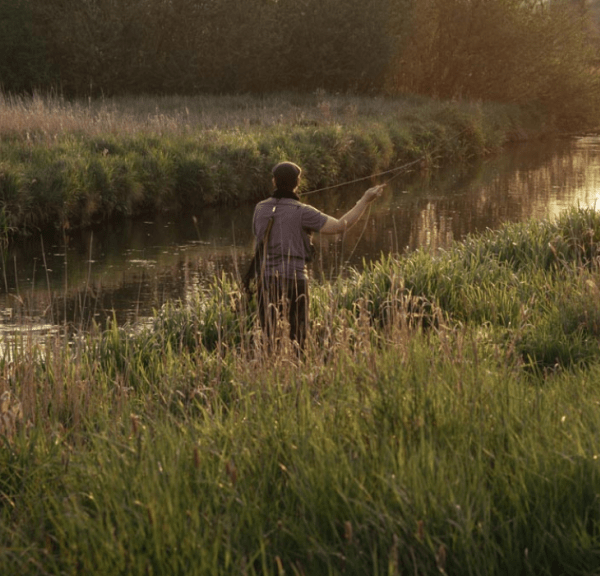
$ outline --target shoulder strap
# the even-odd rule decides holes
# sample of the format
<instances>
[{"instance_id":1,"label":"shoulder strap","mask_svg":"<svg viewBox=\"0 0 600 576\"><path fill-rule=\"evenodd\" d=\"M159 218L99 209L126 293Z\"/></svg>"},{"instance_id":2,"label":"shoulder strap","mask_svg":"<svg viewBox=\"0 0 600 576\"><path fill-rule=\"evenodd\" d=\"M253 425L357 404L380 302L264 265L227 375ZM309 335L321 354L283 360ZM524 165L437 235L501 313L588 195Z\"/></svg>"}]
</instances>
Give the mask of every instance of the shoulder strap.
<instances>
[{"instance_id":1,"label":"shoulder strap","mask_svg":"<svg viewBox=\"0 0 600 576\"><path fill-rule=\"evenodd\" d=\"M266 253L270 236L270 234L274 220L274 215L272 215L268 221L266 229L262 239L257 244L254 255L246 272L242 280L244 288L247 293L251 294L250 283L256 277L258 272L260 271L259 281L264 275L266 263ZM273 214L275 211L277 206L273 206Z\"/></svg>"}]
</instances>

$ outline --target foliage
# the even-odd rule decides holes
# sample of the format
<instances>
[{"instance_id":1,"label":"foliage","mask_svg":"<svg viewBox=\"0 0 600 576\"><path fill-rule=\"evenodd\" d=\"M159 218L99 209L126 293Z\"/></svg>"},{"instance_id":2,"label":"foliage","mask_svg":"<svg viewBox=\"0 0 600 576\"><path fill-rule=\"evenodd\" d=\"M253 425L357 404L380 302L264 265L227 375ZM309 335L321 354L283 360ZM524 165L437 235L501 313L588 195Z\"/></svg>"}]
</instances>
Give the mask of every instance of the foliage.
<instances>
[{"instance_id":1,"label":"foliage","mask_svg":"<svg viewBox=\"0 0 600 576\"><path fill-rule=\"evenodd\" d=\"M540 121L518 107L461 103L440 103L424 99L335 96L319 92L309 95L258 97L223 97L107 99L93 103L41 97L0 97L0 195L10 227L83 226L117 216L130 216L168 210L196 212L207 205L235 204L264 198L270 184L270 169L279 161L290 158L304 166L304 187L319 187L365 177L429 155L435 148L437 161L463 162L498 149L515 136L515 126L532 134L546 134L547 127L540 128Z\"/></svg>"},{"instance_id":2,"label":"foliage","mask_svg":"<svg viewBox=\"0 0 600 576\"><path fill-rule=\"evenodd\" d=\"M392 91L423 93L445 99L458 98L525 103L542 102L549 114L561 116L566 126L572 129L587 123L595 114L600 94L598 75L594 71L594 63L597 56L597 44L591 41L586 28L586 14L574 7L574 3L509 0L425 0L415 4L410 32L399 51L390 80Z\"/></svg>"},{"instance_id":3,"label":"foliage","mask_svg":"<svg viewBox=\"0 0 600 576\"><path fill-rule=\"evenodd\" d=\"M44 40L46 61L57 71L62 91L70 95L107 94L175 94L205 92L268 92L286 89L349 88L369 89L380 82L390 48L390 38L380 32L387 20L388 0L376 0L367 5L358 0L307 1L300 6L286 0L222 0L215 2L144 0L24 0L22 9L32 12L36 33Z\"/></svg>"},{"instance_id":4,"label":"foliage","mask_svg":"<svg viewBox=\"0 0 600 576\"><path fill-rule=\"evenodd\" d=\"M597 569L599 522L595 497L600 487L600 436L599 215L591 210L574 210L551 222L528 222L467 239L444 252L384 259L362 274L313 290L313 332L302 359L284 344L275 355L260 346L260 331L251 328L254 310L242 308L230 278L220 278L187 307L168 305L151 324L129 331L112 325L67 342L62 336L38 344L19 342L0 362L2 388L21 400L19 427L1 438L0 452L0 571L25 575L91 572L97 574L316 574L479 573L591 574ZM434 312L437 322L423 323L422 311Z\"/></svg>"},{"instance_id":5,"label":"foliage","mask_svg":"<svg viewBox=\"0 0 600 576\"><path fill-rule=\"evenodd\" d=\"M56 79L51 76L51 63L45 57L46 44L43 36L37 34L34 25L33 9L29 0L0 0L0 87L4 90L8 90L16 92L30 92L36 89L48 89Z\"/></svg>"}]
</instances>

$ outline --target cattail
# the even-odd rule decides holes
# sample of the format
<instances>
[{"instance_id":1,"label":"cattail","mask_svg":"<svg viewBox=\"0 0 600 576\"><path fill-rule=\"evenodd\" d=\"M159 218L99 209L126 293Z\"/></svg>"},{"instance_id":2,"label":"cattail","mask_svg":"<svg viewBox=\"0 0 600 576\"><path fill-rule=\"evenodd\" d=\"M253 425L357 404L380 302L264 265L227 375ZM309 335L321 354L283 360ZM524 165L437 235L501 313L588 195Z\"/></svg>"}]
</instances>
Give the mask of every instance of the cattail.
<instances>
[{"instance_id":1,"label":"cattail","mask_svg":"<svg viewBox=\"0 0 600 576\"><path fill-rule=\"evenodd\" d=\"M393 576L399 576L400 572L399 571L399 539L397 535L393 534L393 539L392 547L390 553L390 562Z\"/></svg>"},{"instance_id":2,"label":"cattail","mask_svg":"<svg viewBox=\"0 0 600 576\"><path fill-rule=\"evenodd\" d=\"M148 520L150 525L153 526L154 524L154 519L152 511L150 507L148 505L147 510Z\"/></svg>"},{"instance_id":3,"label":"cattail","mask_svg":"<svg viewBox=\"0 0 600 576\"><path fill-rule=\"evenodd\" d=\"M345 532L344 536L346 541L350 544L352 544L353 538L353 529L352 524L350 521L346 521L344 525L345 527Z\"/></svg>"},{"instance_id":4,"label":"cattail","mask_svg":"<svg viewBox=\"0 0 600 576\"><path fill-rule=\"evenodd\" d=\"M232 460L226 463L226 472L228 475L233 486L234 484L235 486L237 479L237 470Z\"/></svg>"},{"instance_id":5,"label":"cattail","mask_svg":"<svg viewBox=\"0 0 600 576\"><path fill-rule=\"evenodd\" d=\"M444 544L441 544L436 554L436 564L438 569L440 573L445 574L445 570L447 554Z\"/></svg>"},{"instance_id":6,"label":"cattail","mask_svg":"<svg viewBox=\"0 0 600 576\"><path fill-rule=\"evenodd\" d=\"M423 541L424 539L424 521L420 520L419 520L417 524L417 532L416 536L419 541Z\"/></svg>"},{"instance_id":7,"label":"cattail","mask_svg":"<svg viewBox=\"0 0 600 576\"><path fill-rule=\"evenodd\" d=\"M69 463L70 459L70 456L68 450L64 450L62 453L61 457L62 465L63 463L65 474L68 470Z\"/></svg>"}]
</instances>

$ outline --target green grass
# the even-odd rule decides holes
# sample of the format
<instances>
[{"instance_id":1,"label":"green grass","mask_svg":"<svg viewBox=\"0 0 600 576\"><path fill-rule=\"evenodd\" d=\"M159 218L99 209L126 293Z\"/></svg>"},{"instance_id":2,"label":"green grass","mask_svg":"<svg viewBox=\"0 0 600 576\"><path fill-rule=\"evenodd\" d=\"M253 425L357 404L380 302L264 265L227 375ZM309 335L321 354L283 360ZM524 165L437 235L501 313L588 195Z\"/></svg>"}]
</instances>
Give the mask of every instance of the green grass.
<instances>
[{"instance_id":1,"label":"green grass","mask_svg":"<svg viewBox=\"0 0 600 576\"><path fill-rule=\"evenodd\" d=\"M56 337L35 345L23 337L0 364L3 385L21 401L24 417L16 432L5 430L0 449L0 572L8 574L411 574L499 574L577 575L597 573L600 551L600 392L599 215L592 210L574 210L551 222L525 222L466 239L443 252L419 252L400 258L385 258L346 280L312 286L312 334L302 361L285 341L277 355L264 352L253 316L254 302L244 306L233 278L221 276L188 308L172 304L157 313L152 323L133 332L111 324L72 341Z\"/></svg>"},{"instance_id":2,"label":"green grass","mask_svg":"<svg viewBox=\"0 0 600 576\"><path fill-rule=\"evenodd\" d=\"M531 111L509 105L442 102L420 98L363 98L316 93L312 95L244 96L233 97L147 98L70 102L56 98L0 96L0 203L11 230L52 225L77 227L123 215L128 216L166 211L198 211L207 205L236 204L263 199L270 186L271 167L283 159L293 159L304 168L303 190L364 178L418 159L430 165L445 161L460 163L497 150L512 140L546 135L553 130Z\"/></svg>"}]
</instances>

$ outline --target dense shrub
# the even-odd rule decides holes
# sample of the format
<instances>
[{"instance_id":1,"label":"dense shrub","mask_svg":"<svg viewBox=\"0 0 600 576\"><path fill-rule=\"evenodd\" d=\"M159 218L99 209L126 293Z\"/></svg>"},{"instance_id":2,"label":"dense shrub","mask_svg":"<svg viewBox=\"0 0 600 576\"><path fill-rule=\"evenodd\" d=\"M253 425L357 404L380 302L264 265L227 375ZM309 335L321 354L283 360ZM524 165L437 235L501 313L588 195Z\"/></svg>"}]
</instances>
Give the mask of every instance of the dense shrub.
<instances>
[{"instance_id":1,"label":"dense shrub","mask_svg":"<svg viewBox=\"0 0 600 576\"><path fill-rule=\"evenodd\" d=\"M57 73L55 81L63 92L80 96L89 94L231 92L247 91L260 92L287 89L370 89L381 84L391 49L392 38L384 33L391 3L387 0L374 0L368 4L358 0L308 0L300 5L289 0L220 0L216 2L199 2L191 0L22 0L12 9L11 27L25 32L31 29L40 40L35 43L21 40L19 45L28 45L36 59L52 67ZM22 78L28 78L27 85L7 75L5 89L11 91L50 83L41 70L21 70ZM6 36L0 40L0 47L13 41Z\"/></svg>"},{"instance_id":2,"label":"dense shrub","mask_svg":"<svg viewBox=\"0 0 600 576\"><path fill-rule=\"evenodd\" d=\"M532 0L422 0L414 4L410 32L403 41L389 77L389 90L400 92L421 93L446 99L460 98L527 103L534 101L543 103L547 111L568 117L569 122L580 121L593 112L598 102L598 78L591 65L597 51L597 44L590 42L587 13L568 1L544 2Z\"/></svg>"},{"instance_id":3,"label":"dense shrub","mask_svg":"<svg viewBox=\"0 0 600 576\"><path fill-rule=\"evenodd\" d=\"M20 92L46 87L51 82L50 65L44 54L45 44L43 37L34 33L33 14L29 0L0 0L0 85L3 89Z\"/></svg>"}]
</instances>

